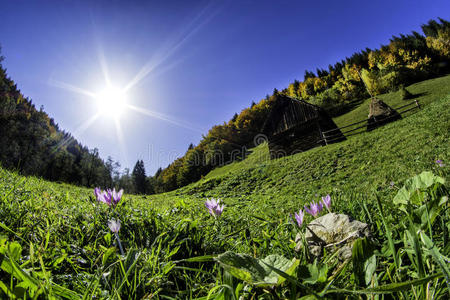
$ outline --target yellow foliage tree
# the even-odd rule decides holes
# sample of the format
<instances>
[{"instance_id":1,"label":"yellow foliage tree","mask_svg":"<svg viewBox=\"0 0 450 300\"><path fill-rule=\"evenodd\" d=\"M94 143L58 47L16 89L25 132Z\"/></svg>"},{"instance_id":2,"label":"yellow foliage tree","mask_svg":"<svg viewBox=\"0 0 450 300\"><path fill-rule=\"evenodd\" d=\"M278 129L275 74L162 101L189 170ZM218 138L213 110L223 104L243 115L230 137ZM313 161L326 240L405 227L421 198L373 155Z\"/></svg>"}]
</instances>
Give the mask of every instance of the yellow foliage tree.
<instances>
[{"instance_id":1,"label":"yellow foliage tree","mask_svg":"<svg viewBox=\"0 0 450 300\"><path fill-rule=\"evenodd\" d=\"M439 31L437 37L432 37L430 36L426 38L426 42L428 47L436 51L437 52L442 56L446 57L450 57L450 30L441 31L443 30Z\"/></svg>"}]
</instances>

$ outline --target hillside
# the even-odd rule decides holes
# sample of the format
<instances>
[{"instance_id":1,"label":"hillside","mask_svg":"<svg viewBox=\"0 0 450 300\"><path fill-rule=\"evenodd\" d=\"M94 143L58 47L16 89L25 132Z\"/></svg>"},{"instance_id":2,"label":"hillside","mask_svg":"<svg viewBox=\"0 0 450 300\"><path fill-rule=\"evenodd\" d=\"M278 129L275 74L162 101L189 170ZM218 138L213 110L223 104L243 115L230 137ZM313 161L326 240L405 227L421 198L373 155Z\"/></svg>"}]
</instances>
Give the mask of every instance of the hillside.
<instances>
[{"instance_id":1,"label":"hillside","mask_svg":"<svg viewBox=\"0 0 450 300\"><path fill-rule=\"evenodd\" d=\"M314 265L307 262L302 254L294 252L296 233L301 231L288 216L307 203L329 193L331 197L333 211L347 213L355 218L369 223L374 228L377 239L388 250L388 240L374 200L378 198L389 213L386 217L389 224L403 224L401 213L390 201L406 179L427 169L444 177L448 174L450 124L447 119L450 112L450 95L429 103L417 113L369 133L365 133L341 143L315 149L273 161L267 160L267 145L259 145L246 160L216 170L200 181L170 193L148 196L125 195L114 210L95 200L92 190L64 184L51 183L34 177L24 177L0 168L0 250L4 261L2 282L11 282L11 289L4 285L0 295L33 295L37 292L69 299L80 299L84 297L109 298L117 294L124 298L140 298L153 294L165 299L205 297L208 293L216 299L222 299L227 289L221 289L223 284L231 284L237 295L243 295L245 300L263 295L265 290L227 276L213 260L214 255L228 251L250 254L258 259L270 254L296 258L301 265L294 276L307 285L297 290L290 283L274 287L275 298L291 293L310 293L312 289L319 292L327 283L333 288L325 292L333 298L344 292L352 294L355 287L361 289L366 285L354 281L352 269L337 269L337 265L331 264L327 255ZM393 265L393 255L385 252L375 255L375 262L379 267L375 287L383 285L384 293L392 293L394 282L401 282L405 288L421 294L426 292L409 279L417 279L416 265L403 261L402 271L395 272L395 281L383 275L387 265ZM426 281L432 280L437 299L445 299L447 294L444 281L429 253L425 250L421 255L427 259L426 274L432 274ZM218 219L209 216L204 205L206 197L220 197L225 204L224 214ZM120 219L122 225L118 234L124 249L124 255L119 255L116 239L108 230L108 222L111 218ZM434 227L434 239L445 256L449 250L442 245L442 231L447 221L444 213ZM319 281L307 279L303 270L320 267L325 277ZM403 236L402 228L392 227L395 236ZM398 245L400 253L406 253L408 243ZM8 264L16 260L15 269L7 268ZM445 162L442 167L435 163L438 158ZM237 290L239 286L247 291Z\"/></svg>"},{"instance_id":2,"label":"hillside","mask_svg":"<svg viewBox=\"0 0 450 300\"><path fill-rule=\"evenodd\" d=\"M152 296L163 299L190 298L205 299L207 295L223 300L228 290L225 285L232 286L233 294L250 300L267 295L266 289L242 281L242 273L233 273L236 278L223 271L216 254L227 252L231 256L245 253L257 260L271 254L291 258L299 265L290 281L273 287L271 299L278 299L290 294L303 295L321 291L333 299L342 294L370 293L366 283L357 280L358 271L354 265L343 269L330 261L332 254L326 254L318 261L311 264L302 253L294 251L296 234L304 229L296 225L290 216L309 202L327 194L331 195L333 211L344 213L370 224L378 244L371 261L377 268L367 271L372 278L371 287L380 288L379 293L393 293L394 298L403 297L405 292L423 295L427 292L421 287L420 282L431 282L436 299L446 299L448 292L437 262L426 248L411 248L404 228L385 224L407 224L392 200L407 178L428 170L445 178L448 174L450 124L447 119L450 112L450 94L444 97L432 96L448 89L449 76L418 84L417 88L430 88L423 99L423 110L374 131L353 137L343 142L272 161L268 159L266 143L258 146L247 159L215 170L198 182L169 193L147 196L125 195L115 209L97 201L89 189L54 183L0 169L0 247L2 270L0 296L21 297L39 294L69 299L96 298L139 298ZM438 250L448 257L449 249L445 247L448 213L443 212L429 231ZM206 197L221 198L225 205L224 213L218 218L211 217L205 208ZM433 191L425 191L434 204L441 198L441 209L445 207L445 188L436 185ZM418 252L428 262L421 268L410 262L404 253ZM399 258L388 251L390 235L395 237ZM110 234L111 219L120 220L121 226L117 235ZM393 267L400 257L402 266L397 270ZM354 259L354 263L363 263L367 258ZM388 269L394 273L394 278L385 275ZM360 113L357 107L348 117ZM378 212L389 211L383 219ZM383 99L395 99L392 95L384 95ZM312 216L305 216L305 222L312 220ZM444 162L442 166L436 163L437 158ZM239 261L235 268L241 268L243 262ZM399 288L406 290L401 294L397 293ZM315 269L323 274L318 278ZM121 246L124 250L123 255L118 251Z\"/></svg>"},{"instance_id":3,"label":"hillside","mask_svg":"<svg viewBox=\"0 0 450 300\"><path fill-rule=\"evenodd\" d=\"M415 95L413 99L407 100L402 100L399 92L395 92L379 95L378 98L379 98L392 107L399 107L414 100L418 101L423 108L435 100L443 98L450 94L450 75L428 80L411 85L406 88L414 95ZM229 172L238 172L244 169L256 167L259 164L266 163L270 158L267 145L262 145L255 148L251 149L251 153L245 160L233 163L213 170L205 176L205 180L223 175ZM367 119L370 97L361 102L352 110L338 117L333 118L334 122L340 127L362 120ZM359 135L351 137L354 138L359 138ZM408 112L406 116L411 115Z\"/></svg>"},{"instance_id":4,"label":"hillside","mask_svg":"<svg viewBox=\"0 0 450 300\"><path fill-rule=\"evenodd\" d=\"M339 194L345 191L353 193L367 193L374 189L382 190L386 194L393 193L389 186L391 181L397 182L405 179L422 170L432 168L436 159L448 159L449 133L449 123L447 117L450 108L449 99L450 89L450 75L422 82L408 87L413 93L421 94L417 99L423 105L423 109L399 121L387 125L372 132L354 136L344 142L315 149L277 160L269 161L267 144L259 145L247 159L215 169L198 182L168 195L191 195L201 197L207 196L264 198L269 199L277 194L277 200L290 201L300 201L313 198L316 193L321 194L333 191ZM336 119L337 123L359 120L367 115L367 100L363 105ZM402 103L396 92L379 96L394 107Z\"/></svg>"}]
</instances>

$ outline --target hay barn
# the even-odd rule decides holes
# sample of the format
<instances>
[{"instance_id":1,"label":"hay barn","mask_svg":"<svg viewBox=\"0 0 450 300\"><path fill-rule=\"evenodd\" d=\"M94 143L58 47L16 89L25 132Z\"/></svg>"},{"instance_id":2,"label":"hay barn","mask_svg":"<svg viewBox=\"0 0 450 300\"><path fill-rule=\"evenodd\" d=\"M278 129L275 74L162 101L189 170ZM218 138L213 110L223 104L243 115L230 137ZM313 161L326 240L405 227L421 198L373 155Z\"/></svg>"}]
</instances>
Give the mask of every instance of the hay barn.
<instances>
[{"instance_id":1,"label":"hay barn","mask_svg":"<svg viewBox=\"0 0 450 300\"><path fill-rule=\"evenodd\" d=\"M338 142L346 139L334 122L322 108L301 100L295 99L279 94L263 126L262 131L267 137L270 154L272 159L305 151L318 146L325 145L322 132L324 131L335 130L333 136L332 142Z\"/></svg>"}]
</instances>

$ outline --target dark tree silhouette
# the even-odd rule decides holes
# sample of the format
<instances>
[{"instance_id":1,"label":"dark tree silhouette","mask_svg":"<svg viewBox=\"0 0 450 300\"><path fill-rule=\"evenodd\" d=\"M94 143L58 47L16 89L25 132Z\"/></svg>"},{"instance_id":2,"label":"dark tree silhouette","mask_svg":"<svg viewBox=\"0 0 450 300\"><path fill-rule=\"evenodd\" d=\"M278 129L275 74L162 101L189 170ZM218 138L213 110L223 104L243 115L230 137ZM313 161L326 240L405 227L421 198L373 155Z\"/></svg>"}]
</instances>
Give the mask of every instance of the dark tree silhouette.
<instances>
[{"instance_id":1,"label":"dark tree silhouette","mask_svg":"<svg viewBox=\"0 0 450 300\"><path fill-rule=\"evenodd\" d=\"M136 192L140 194L142 194L146 193L146 184L147 186L146 177L144 163L142 160L138 160L135 165L132 173L132 177Z\"/></svg>"}]
</instances>

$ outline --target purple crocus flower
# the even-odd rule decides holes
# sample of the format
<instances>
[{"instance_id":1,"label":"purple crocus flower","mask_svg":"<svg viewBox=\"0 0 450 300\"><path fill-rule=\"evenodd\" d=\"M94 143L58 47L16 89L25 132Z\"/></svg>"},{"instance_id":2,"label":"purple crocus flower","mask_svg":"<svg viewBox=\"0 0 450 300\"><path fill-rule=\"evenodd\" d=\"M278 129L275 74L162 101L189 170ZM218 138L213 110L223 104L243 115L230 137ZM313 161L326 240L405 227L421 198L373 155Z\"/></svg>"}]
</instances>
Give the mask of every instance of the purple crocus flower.
<instances>
[{"instance_id":1,"label":"purple crocus flower","mask_svg":"<svg viewBox=\"0 0 450 300\"><path fill-rule=\"evenodd\" d=\"M435 161L437 165L438 163L439 167L444 167L445 165L442 160L439 159Z\"/></svg>"},{"instance_id":2,"label":"purple crocus flower","mask_svg":"<svg viewBox=\"0 0 450 300\"><path fill-rule=\"evenodd\" d=\"M114 206L116 206L120 201L123 194L123 189L122 189L119 191L117 193L114 187L112 194L112 201Z\"/></svg>"},{"instance_id":3,"label":"purple crocus flower","mask_svg":"<svg viewBox=\"0 0 450 300\"><path fill-rule=\"evenodd\" d=\"M317 203L313 201L313 202L310 203L310 208L308 208L305 204L304 210L305 208L305 211L315 217L320 213L323 208L323 204L321 202Z\"/></svg>"},{"instance_id":4,"label":"purple crocus flower","mask_svg":"<svg viewBox=\"0 0 450 300\"><path fill-rule=\"evenodd\" d=\"M98 187L97 186L94 190L94 194L97 199L100 197L101 193L101 189Z\"/></svg>"},{"instance_id":5,"label":"purple crocus flower","mask_svg":"<svg viewBox=\"0 0 450 300\"><path fill-rule=\"evenodd\" d=\"M110 206L111 205L111 201L108 195L107 191L103 191L103 193L100 188L99 189L98 187L94 189L94 195L96 196L97 200L97 201L102 202Z\"/></svg>"},{"instance_id":6,"label":"purple crocus flower","mask_svg":"<svg viewBox=\"0 0 450 300\"><path fill-rule=\"evenodd\" d=\"M326 207L329 212L331 212L331 198L329 194L325 195L327 196L322 197L322 202L325 207Z\"/></svg>"},{"instance_id":7,"label":"purple crocus flower","mask_svg":"<svg viewBox=\"0 0 450 300\"><path fill-rule=\"evenodd\" d=\"M221 215L225 207L224 205L220 205L220 199L217 200L213 198L206 200L205 205L209 212L212 216L217 217Z\"/></svg>"},{"instance_id":8,"label":"purple crocus flower","mask_svg":"<svg viewBox=\"0 0 450 300\"><path fill-rule=\"evenodd\" d=\"M110 205L111 205L113 197L113 193L111 189L107 189L106 192L106 197L109 204Z\"/></svg>"},{"instance_id":9,"label":"purple crocus flower","mask_svg":"<svg viewBox=\"0 0 450 300\"><path fill-rule=\"evenodd\" d=\"M123 194L123 189L122 189L118 192L116 192L115 187L113 190L109 189L106 190L102 192L99 187L94 189L94 194L99 202L102 202L110 206L112 205L115 206L119 203Z\"/></svg>"},{"instance_id":10,"label":"purple crocus flower","mask_svg":"<svg viewBox=\"0 0 450 300\"><path fill-rule=\"evenodd\" d=\"M301 209L300 208L298 215L296 212L294 215L298 225L300 227L302 226L304 215L304 211Z\"/></svg>"}]
</instances>

